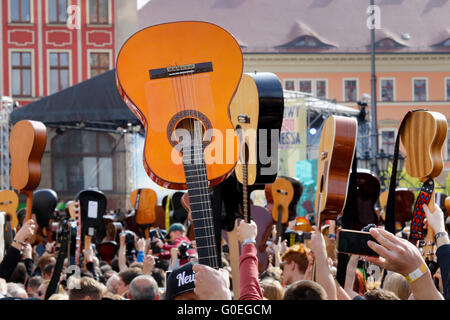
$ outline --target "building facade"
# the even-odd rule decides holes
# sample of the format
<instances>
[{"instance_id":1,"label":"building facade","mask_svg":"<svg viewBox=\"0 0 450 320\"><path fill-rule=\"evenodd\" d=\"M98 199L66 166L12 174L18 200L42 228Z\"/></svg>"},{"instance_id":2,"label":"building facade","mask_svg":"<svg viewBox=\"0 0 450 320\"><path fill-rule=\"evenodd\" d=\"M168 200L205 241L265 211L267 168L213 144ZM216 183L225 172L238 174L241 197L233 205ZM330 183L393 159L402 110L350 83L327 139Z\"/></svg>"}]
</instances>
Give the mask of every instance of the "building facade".
<instances>
[{"instance_id":1,"label":"building facade","mask_svg":"<svg viewBox=\"0 0 450 320\"><path fill-rule=\"evenodd\" d=\"M375 0L375 7L371 9L369 1L351 0L347 1L327 0L291 1L253 0L218 1L208 7L204 2L192 3L176 1L153 0L138 12L140 27L178 20L204 20L218 25L229 31L241 45L244 58L244 72L265 71L277 74L285 89L299 91L343 105L358 109L357 102L371 94L371 28L375 28L376 85L378 137L379 153L382 148L385 153L392 154L399 124L405 114L411 109L424 108L442 113L450 119L450 30L448 26L448 16L450 12L450 3L443 1L397 0L393 1ZM443 186L450 170L450 135L443 150L446 161L445 168L438 180ZM370 100L366 110L370 119Z\"/></svg>"},{"instance_id":2,"label":"building facade","mask_svg":"<svg viewBox=\"0 0 450 320\"><path fill-rule=\"evenodd\" d=\"M111 0L2 0L0 7L0 73L2 77L0 83L0 96L10 96L20 107L70 87L114 68L116 57L121 46L137 29L137 10L135 1ZM125 206L129 187L127 176L130 153L128 135L105 132L93 132L78 130L65 130L49 127L47 131L47 146L41 162L42 168L41 182L38 189L49 188L56 191L60 199L66 201L72 199L80 190L91 187L97 187L108 195L108 208L113 209ZM71 108L62 104L61 108Z\"/></svg>"}]
</instances>

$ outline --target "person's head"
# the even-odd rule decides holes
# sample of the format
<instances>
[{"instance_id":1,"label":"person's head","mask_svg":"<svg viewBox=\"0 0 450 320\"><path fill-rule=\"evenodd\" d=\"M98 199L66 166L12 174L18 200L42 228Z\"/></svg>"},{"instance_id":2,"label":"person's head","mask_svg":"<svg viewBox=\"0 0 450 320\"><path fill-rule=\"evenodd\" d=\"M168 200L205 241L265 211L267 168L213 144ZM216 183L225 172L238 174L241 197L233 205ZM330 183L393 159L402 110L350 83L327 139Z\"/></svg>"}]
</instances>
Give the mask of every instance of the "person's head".
<instances>
[{"instance_id":1,"label":"person's head","mask_svg":"<svg viewBox=\"0 0 450 320\"><path fill-rule=\"evenodd\" d=\"M48 284L49 284L50 280L43 280L41 284L38 289L36 298L38 298L42 300L44 300Z\"/></svg>"},{"instance_id":2,"label":"person's head","mask_svg":"<svg viewBox=\"0 0 450 320\"><path fill-rule=\"evenodd\" d=\"M189 262L167 274L165 296L165 300L198 300L198 296L194 293L195 285L195 274L193 270L193 263Z\"/></svg>"},{"instance_id":3,"label":"person's head","mask_svg":"<svg viewBox=\"0 0 450 320\"><path fill-rule=\"evenodd\" d=\"M307 247L303 244L295 244L288 249L281 257L282 262L279 267L283 270L282 275L282 279L284 284L289 285L296 281L303 280L306 271L309 263L309 256Z\"/></svg>"},{"instance_id":4,"label":"person's head","mask_svg":"<svg viewBox=\"0 0 450 320\"><path fill-rule=\"evenodd\" d=\"M284 296L284 300L327 300L328 298L325 289L321 285L316 282L309 280L302 280L295 282L290 285L285 292Z\"/></svg>"},{"instance_id":5,"label":"person's head","mask_svg":"<svg viewBox=\"0 0 450 320\"><path fill-rule=\"evenodd\" d=\"M118 275L120 279L119 284L117 288L117 294L122 295L126 293L129 289L129 286L132 280L138 276L142 274L142 269L135 267L133 268L129 268L119 273Z\"/></svg>"},{"instance_id":6,"label":"person's head","mask_svg":"<svg viewBox=\"0 0 450 320\"><path fill-rule=\"evenodd\" d=\"M117 294L119 286L120 286L120 281L121 281L119 276L117 273L110 276L106 283L107 291L108 291L114 294Z\"/></svg>"},{"instance_id":7,"label":"person's head","mask_svg":"<svg viewBox=\"0 0 450 320\"><path fill-rule=\"evenodd\" d=\"M281 283L282 283L282 271L280 268L272 266L270 266L259 275L260 280L264 280L265 278L269 278L277 280Z\"/></svg>"},{"instance_id":8,"label":"person's head","mask_svg":"<svg viewBox=\"0 0 450 320\"><path fill-rule=\"evenodd\" d=\"M186 232L186 230L183 224L179 223L173 223L169 228L169 229L167 233L169 237L170 240L172 241L180 237L185 236Z\"/></svg>"},{"instance_id":9,"label":"person's head","mask_svg":"<svg viewBox=\"0 0 450 320\"><path fill-rule=\"evenodd\" d=\"M57 300L69 300L69 297L65 294L60 293L56 293L52 295L51 295L48 300L50 301Z\"/></svg>"},{"instance_id":10,"label":"person's head","mask_svg":"<svg viewBox=\"0 0 450 320\"><path fill-rule=\"evenodd\" d=\"M390 272L388 276L386 278L383 283L383 289L387 290L394 293L399 299L404 300L408 300L409 297L411 293L411 289L409 283L406 279L405 277L398 273Z\"/></svg>"},{"instance_id":11,"label":"person's head","mask_svg":"<svg viewBox=\"0 0 450 320\"><path fill-rule=\"evenodd\" d=\"M17 283L8 283L7 286L7 292L10 297L20 298L24 299L28 299L28 295L25 289L23 284Z\"/></svg>"},{"instance_id":12,"label":"person's head","mask_svg":"<svg viewBox=\"0 0 450 320\"><path fill-rule=\"evenodd\" d=\"M159 300L159 291L158 284L152 276L146 275L140 275L132 280L129 286L129 292L128 296L130 300Z\"/></svg>"},{"instance_id":13,"label":"person's head","mask_svg":"<svg viewBox=\"0 0 450 320\"><path fill-rule=\"evenodd\" d=\"M37 297L39 288L41 285L43 281L43 278L40 276L35 276L31 278L30 278L27 284L27 292L30 298L31 297Z\"/></svg>"},{"instance_id":14,"label":"person's head","mask_svg":"<svg viewBox=\"0 0 450 320\"><path fill-rule=\"evenodd\" d=\"M260 282L260 286L263 291L263 295L265 299L272 300L283 300L284 294L284 289L279 281L276 280L272 278L267 277Z\"/></svg>"},{"instance_id":15,"label":"person's head","mask_svg":"<svg viewBox=\"0 0 450 320\"><path fill-rule=\"evenodd\" d=\"M49 280L51 279L55 265L56 264L50 263L46 265L43 270L42 275L44 279Z\"/></svg>"},{"instance_id":16,"label":"person's head","mask_svg":"<svg viewBox=\"0 0 450 320\"><path fill-rule=\"evenodd\" d=\"M78 278L75 276L71 276L68 280L69 300L101 300L105 289L103 285L94 279L88 277L84 277Z\"/></svg>"},{"instance_id":17,"label":"person's head","mask_svg":"<svg viewBox=\"0 0 450 320\"><path fill-rule=\"evenodd\" d=\"M27 281L28 275L26 268L24 263L20 262L21 263L18 263L11 276L9 280L9 282L22 284L25 285Z\"/></svg>"},{"instance_id":18,"label":"person's head","mask_svg":"<svg viewBox=\"0 0 450 320\"><path fill-rule=\"evenodd\" d=\"M41 272L42 273L43 273L46 265L51 264L56 264L56 258L52 255L46 252L40 257L39 261L39 265Z\"/></svg>"},{"instance_id":19,"label":"person's head","mask_svg":"<svg viewBox=\"0 0 450 320\"><path fill-rule=\"evenodd\" d=\"M368 291L364 294L364 298L367 300L400 300L398 296L394 293L390 291L383 289L376 289Z\"/></svg>"},{"instance_id":20,"label":"person's head","mask_svg":"<svg viewBox=\"0 0 450 320\"><path fill-rule=\"evenodd\" d=\"M166 276L164 270L163 270L159 268L154 268L152 271L152 276L156 281L158 285L158 287L163 288L165 288L166 284Z\"/></svg>"}]
</instances>

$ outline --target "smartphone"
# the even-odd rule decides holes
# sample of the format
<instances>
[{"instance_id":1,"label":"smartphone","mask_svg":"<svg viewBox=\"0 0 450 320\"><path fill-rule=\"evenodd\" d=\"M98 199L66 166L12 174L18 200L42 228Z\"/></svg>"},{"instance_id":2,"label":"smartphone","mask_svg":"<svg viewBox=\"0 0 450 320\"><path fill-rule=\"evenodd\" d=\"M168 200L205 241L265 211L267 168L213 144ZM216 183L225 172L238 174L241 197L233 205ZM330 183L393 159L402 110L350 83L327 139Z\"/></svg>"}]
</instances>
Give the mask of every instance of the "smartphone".
<instances>
[{"instance_id":1,"label":"smartphone","mask_svg":"<svg viewBox=\"0 0 450 320\"><path fill-rule=\"evenodd\" d=\"M341 253L351 254L365 256L378 256L378 254L371 249L367 244L368 240L377 241L371 236L369 232L365 232L353 230L342 229L339 233L338 251Z\"/></svg>"}]
</instances>

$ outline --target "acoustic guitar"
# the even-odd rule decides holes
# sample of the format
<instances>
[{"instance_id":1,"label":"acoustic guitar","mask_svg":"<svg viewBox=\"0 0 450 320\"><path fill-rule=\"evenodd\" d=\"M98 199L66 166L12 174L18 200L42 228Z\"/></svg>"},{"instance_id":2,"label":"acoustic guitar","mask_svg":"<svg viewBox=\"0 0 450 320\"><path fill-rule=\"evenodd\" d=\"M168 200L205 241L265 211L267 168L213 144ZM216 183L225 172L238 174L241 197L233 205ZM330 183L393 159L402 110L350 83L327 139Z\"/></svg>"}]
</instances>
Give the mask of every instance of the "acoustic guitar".
<instances>
[{"instance_id":1,"label":"acoustic guitar","mask_svg":"<svg viewBox=\"0 0 450 320\"><path fill-rule=\"evenodd\" d=\"M375 208L376 203L380 195L381 184L379 179L370 170L362 169L357 169L357 190L356 194L358 213L353 215L353 230L361 230L369 224L379 225L379 218Z\"/></svg>"},{"instance_id":2,"label":"acoustic guitar","mask_svg":"<svg viewBox=\"0 0 450 320\"><path fill-rule=\"evenodd\" d=\"M283 177L278 177L272 185L273 207L271 212L273 220L276 224L276 231L275 243L278 243L279 238L282 237L283 231L283 224L288 223L289 219L289 206L294 196L294 187L290 181Z\"/></svg>"},{"instance_id":3,"label":"acoustic guitar","mask_svg":"<svg viewBox=\"0 0 450 320\"><path fill-rule=\"evenodd\" d=\"M24 193L27 197L26 214L25 221L31 219L33 200L33 190L37 188L40 182L41 174L41 160L46 144L46 127L43 123L36 121L23 120L16 123L13 127L10 134L9 148L11 159L10 182L11 186L17 190L18 194Z\"/></svg>"},{"instance_id":4,"label":"acoustic guitar","mask_svg":"<svg viewBox=\"0 0 450 320\"><path fill-rule=\"evenodd\" d=\"M396 203L395 208L395 219L396 223L403 225L408 222L412 219L413 206L415 201L415 196L413 191L406 188L397 188L395 192L395 199ZM379 200L381 208L381 213L380 220L385 221L386 208L388 197L389 189L380 194Z\"/></svg>"},{"instance_id":5,"label":"acoustic guitar","mask_svg":"<svg viewBox=\"0 0 450 320\"><path fill-rule=\"evenodd\" d=\"M431 229L429 230L423 228L423 222L425 215L423 208L423 204L427 204L432 212L435 204L434 188L435 184L434 179L441 174L444 164L444 160L442 154L442 148L447 136L447 119L441 113L424 110L415 110L406 115L404 121L404 126L400 132L401 141L405 148L407 154L405 166L407 172L411 176L419 179L423 184L414 206L409 241L414 244L422 248L423 255L433 273L436 269L434 258L434 235Z\"/></svg>"},{"instance_id":6,"label":"acoustic guitar","mask_svg":"<svg viewBox=\"0 0 450 320\"><path fill-rule=\"evenodd\" d=\"M134 207L134 211L136 222L144 231L144 235L145 239L149 239L149 227L153 224L156 219L156 214L155 209L157 202L157 195L155 191L151 189L137 189L132 192L130 196L130 204Z\"/></svg>"},{"instance_id":7,"label":"acoustic guitar","mask_svg":"<svg viewBox=\"0 0 450 320\"><path fill-rule=\"evenodd\" d=\"M19 199L17 195L14 191L10 190L3 190L1 191L0 192L0 212L5 212L9 221L11 229L16 229L18 225L18 219L17 214L16 212L18 207L19 201Z\"/></svg>"},{"instance_id":8,"label":"acoustic guitar","mask_svg":"<svg viewBox=\"0 0 450 320\"><path fill-rule=\"evenodd\" d=\"M209 187L224 181L232 172L237 162L238 146L237 137L229 117L229 105L241 79L243 66L242 52L238 43L227 31L211 23L191 21L183 21L156 25L139 31L126 41L118 55L116 75L120 94L129 107L141 121L145 129L144 166L151 179L165 188L188 190L198 254L200 263L216 268L220 266L220 257L218 257L209 192Z\"/></svg>"},{"instance_id":9,"label":"acoustic guitar","mask_svg":"<svg viewBox=\"0 0 450 320\"><path fill-rule=\"evenodd\" d=\"M336 220L344 209L346 203L349 180L350 173L355 152L357 135L357 120L353 118L331 115L325 122L322 129L319 151L315 204L316 214L316 225L321 231L322 223L326 220ZM315 280L315 263L313 264L312 279Z\"/></svg>"}]
</instances>

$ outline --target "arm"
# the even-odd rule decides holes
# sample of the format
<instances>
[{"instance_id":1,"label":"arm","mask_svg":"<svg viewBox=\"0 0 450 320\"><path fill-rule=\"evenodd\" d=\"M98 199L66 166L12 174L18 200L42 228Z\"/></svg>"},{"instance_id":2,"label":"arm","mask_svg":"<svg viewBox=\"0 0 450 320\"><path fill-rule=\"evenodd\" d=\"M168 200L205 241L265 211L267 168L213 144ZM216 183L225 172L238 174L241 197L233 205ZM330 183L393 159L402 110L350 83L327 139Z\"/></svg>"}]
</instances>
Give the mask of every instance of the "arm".
<instances>
[{"instance_id":1,"label":"arm","mask_svg":"<svg viewBox=\"0 0 450 320\"><path fill-rule=\"evenodd\" d=\"M337 292L337 299L340 300L350 300L352 299L348 294L341 286L338 282L339 281L335 280L335 284Z\"/></svg>"},{"instance_id":2,"label":"arm","mask_svg":"<svg viewBox=\"0 0 450 320\"><path fill-rule=\"evenodd\" d=\"M324 288L327 293L329 300L337 300L337 295L336 288L334 279L331 273L328 263L325 241L321 232L319 228L315 228L314 232L312 233L311 238L310 247L313 252L315 261L316 271L316 282L320 284Z\"/></svg>"},{"instance_id":3,"label":"arm","mask_svg":"<svg viewBox=\"0 0 450 320\"><path fill-rule=\"evenodd\" d=\"M437 246L436 254L438 263L441 269L441 273L443 289L444 295L446 299L450 299L447 295L448 282L450 278L450 243L449 239L448 234L439 237L436 241L436 248ZM423 204L423 208L426 216L427 224L433 231L434 235L445 232L445 224L444 215L441 209L436 205L434 212L430 212L429 207Z\"/></svg>"},{"instance_id":4,"label":"arm","mask_svg":"<svg viewBox=\"0 0 450 320\"><path fill-rule=\"evenodd\" d=\"M20 260L22 256L22 252L27 245L26 241L34 234L36 227L35 221L31 219L27 221L17 233L14 239L3 260L0 265L0 277L8 281Z\"/></svg>"},{"instance_id":5,"label":"arm","mask_svg":"<svg viewBox=\"0 0 450 320\"><path fill-rule=\"evenodd\" d=\"M243 245L241 253L239 266L240 278L240 295L239 300L263 300L263 294L259 283L258 274L258 267L257 250L255 246L257 233L257 227L255 222L252 220L250 224L243 221L239 224L237 232L241 246L244 241L251 241Z\"/></svg>"},{"instance_id":6,"label":"arm","mask_svg":"<svg viewBox=\"0 0 450 320\"><path fill-rule=\"evenodd\" d=\"M94 255L92 249L87 249L89 250L84 250L84 256L86 260L86 269L93 274L94 279L97 281L99 280L99 277L97 272L95 268L94 259Z\"/></svg>"},{"instance_id":7,"label":"arm","mask_svg":"<svg viewBox=\"0 0 450 320\"><path fill-rule=\"evenodd\" d=\"M152 275L152 272L154 268L155 262L155 260L151 253L150 253L146 255L143 264L143 274Z\"/></svg>"},{"instance_id":8,"label":"arm","mask_svg":"<svg viewBox=\"0 0 450 320\"><path fill-rule=\"evenodd\" d=\"M126 261L126 246L125 242L126 238L126 234L125 233L121 233L120 236L120 244L118 252L118 262L120 273L128 268Z\"/></svg>"},{"instance_id":9,"label":"arm","mask_svg":"<svg viewBox=\"0 0 450 320\"><path fill-rule=\"evenodd\" d=\"M401 274L405 277L425 264L425 262L418 248L408 241L397 237L384 229L378 228L372 228L370 232L377 242L368 241L369 247L377 253L380 257L366 257L366 261L374 263L381 267ZM443 300L442 296L436 288L432 279L431 272L425 267L425 272L418 278L410 283L410 287L416 301L417 300Z\"/></svg>"},{"instance_id":10,"label":"arm","mask_svg":"<svg viewBox=\"0 0 450 320\"><path fill-rule=\"evenodd\" d=\"M23 259L24 264L26 268L28 276L31 277L34 270L34 262L32 258L32 246L29 244L28 243L24 250Z\"/></svg>"},{"instance_id":11,"label":"arm","mask_svg":"<svg viewBox=\"0 0 450 320\"><path fill-rule=\"evenodd\" d=\"M345 292L346 292L351 299L353 299L358 293L353 290L354 286L355 278L355 273L357 266L357 265L359 258L357 255L352 255L349 260L348 264L347 265L346 275L344 287Z\"/></svg>"},{"instance_id":12,"label":"arm","mask_svg":"<svg viewBox=\"0 0 450 320\"><path fill-rule=\"evenodd\" d=\"M170 250L170 261L168 269L168 271L171 271L179 267L180 265L180 261L178 258L179 251L178 248L175 247Z\"/></svg>"},{"instance_id":13,"label":"arm","mask_svg":"<svg viewBox=\"0 0 450 320\"><path fill-rule=\"evenodd\" d=\"M136 251L137 249L137 262L144 262L145 256L145 251L144 253L145 247L145 240L144 238L140 238L137 242Z\"/></svg>"}]
</instances>

